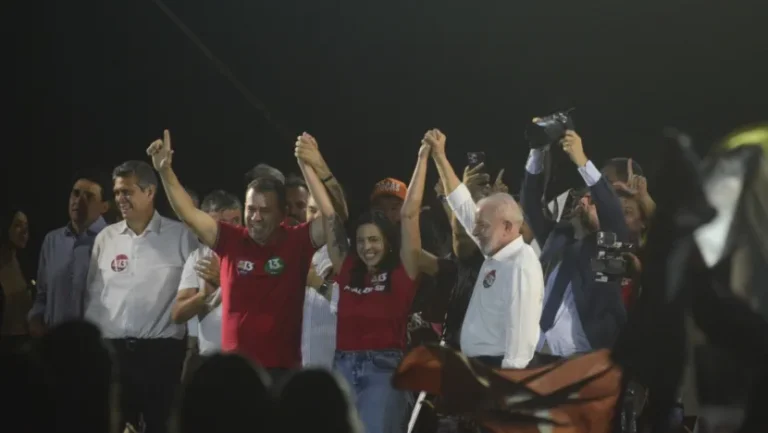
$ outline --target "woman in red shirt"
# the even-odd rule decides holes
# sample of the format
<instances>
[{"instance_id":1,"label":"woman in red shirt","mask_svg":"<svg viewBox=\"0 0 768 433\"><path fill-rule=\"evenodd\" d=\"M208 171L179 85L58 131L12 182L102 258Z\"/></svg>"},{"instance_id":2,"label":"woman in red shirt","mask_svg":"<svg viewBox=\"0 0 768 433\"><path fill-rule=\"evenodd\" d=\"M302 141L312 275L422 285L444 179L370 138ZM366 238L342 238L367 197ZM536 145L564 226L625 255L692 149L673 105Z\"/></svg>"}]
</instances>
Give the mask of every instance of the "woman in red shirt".
<instances>
[{"instance_id":1,"label":"woman in red shirt","mask_svg":"<svg viewBox=\"0 0 768 433\"><path fill-rule=\"evenodd\" d=\"M327 223L326 230L328 250L336 275L337 291L337 348L335 366L351 386L360 417L367 433L404 432L407 426L410 394L392 388L391 377L401 360L406 344L406 330L408 314L418 285L419 263L422 249L419 228L419 217L430 148L423 144L418 153L418 161L401 212L400 234L383 214L376 212L363 215L355 227L356 251L350 251L343 224L334 211L324 186L311 167L302 166L309 188Z\"/></svg>"}]
</instances>

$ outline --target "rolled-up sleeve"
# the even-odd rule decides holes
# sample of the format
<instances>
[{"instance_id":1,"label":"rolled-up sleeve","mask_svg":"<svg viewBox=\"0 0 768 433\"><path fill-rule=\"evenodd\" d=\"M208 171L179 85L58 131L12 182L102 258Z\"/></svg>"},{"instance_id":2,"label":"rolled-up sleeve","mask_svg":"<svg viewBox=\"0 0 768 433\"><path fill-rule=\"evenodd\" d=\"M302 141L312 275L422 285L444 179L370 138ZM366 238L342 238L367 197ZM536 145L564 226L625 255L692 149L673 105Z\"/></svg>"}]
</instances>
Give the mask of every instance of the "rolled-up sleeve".
<instances>
[{"instance_id":1,"label":"rolled-up sleeve","mask_svg":"<svg viewBox=\"0 0 768 433\"><path fill-rule=\"evenodd\" d=\"M466 185L462 183L452 192L447 197L447 202L457 219L474 242L479 245L478 241L472 234L474 228L477 209L471 194Z\"/></svg>"}]
</instances>

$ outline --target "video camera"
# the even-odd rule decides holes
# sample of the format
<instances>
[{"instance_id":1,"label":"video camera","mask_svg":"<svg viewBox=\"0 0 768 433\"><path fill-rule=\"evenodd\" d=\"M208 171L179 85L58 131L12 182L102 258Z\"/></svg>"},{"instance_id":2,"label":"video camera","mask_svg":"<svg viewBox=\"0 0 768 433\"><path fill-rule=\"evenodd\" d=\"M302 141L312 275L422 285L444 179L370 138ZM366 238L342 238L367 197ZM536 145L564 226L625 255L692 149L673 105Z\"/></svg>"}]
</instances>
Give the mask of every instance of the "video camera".
<instances>
[{"instance_id":1,"label":"video camera","mask_svg":"<svg viewBox=\"0 0 768 433\"><path fill-rule=\"evenodd\" d=\"M565 136L566 131L575 129L574 123L569 114L572 109L562 112L557 112L548 116L540 118L536 118L528 127L525 132L526 139L528 140L530 148L535 149L544 147L557 142Z\"/></svg>"},{"instance_id":2,"label":"video camera","mask_svg":"<svg viewBox=\"0 0 768 433\"><path fill-rule=\"evenodd\" d=\"M616 233L602 232L597 232L597 256L592 258L591 265L592 270L595 274L595 281L600 282L610 282L619 280L627 275L629 270L629 261L625 258L625 254L634 252L636 248L635 244L622 242L617 241Z\"/></svg>"}]
</instances>

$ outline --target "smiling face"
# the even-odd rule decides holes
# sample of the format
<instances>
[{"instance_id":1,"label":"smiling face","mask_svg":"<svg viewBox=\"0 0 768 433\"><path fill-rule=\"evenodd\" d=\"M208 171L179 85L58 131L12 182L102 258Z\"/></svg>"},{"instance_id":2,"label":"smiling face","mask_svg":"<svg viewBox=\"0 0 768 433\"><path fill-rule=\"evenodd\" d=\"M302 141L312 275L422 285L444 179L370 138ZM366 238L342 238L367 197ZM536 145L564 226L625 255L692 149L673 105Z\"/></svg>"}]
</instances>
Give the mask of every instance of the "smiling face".
<instances>
[{"instance_id":1,"label":"smiling face","mask_svg":"<svg viewBox=\"0 0 768 433\"><path fill-rule=\"evenodd\" d=\"M154 186L150 185L145 188L141 188L136 175L124 176L126 177L119 176L114 178L114 191L115 201L122 216L126 221L145 218L154 212L154 206L153 202L155 190Z\"/></svg>"},{"instance_id":2,"label":"smiling face","mask_svg":"<svg viewBox=\"0 0 768 433\"><path fill-rule=\"evenodd\" d=\"M501 248L505 238L505 223L499 214L496 210L494 205L486 200L482 200L478 205L475 226L473 230L473 235L477 238L483 253L488 256L492 255Z\"/></svg>"},{"instance_id":3,"label":"smiling face","mask_svg":"<svg viewBox=\"0 0 768 433\"><path fill-rule=\"evenodd\" d=\"M382 261L387 251L387 247L385 238L379 227L371 223L366 223L359 226L356 233L356 248L358 255L365 265L370 269L375 269Z\"/></svg>"},{"instance_id":4,"label":"smiling face","mask_svg":"<svg viewBox=\"0 0 768 433\"><path fill-rule=\"evenodd\" d=\"M246 193L245 206L245 221L250 237L255 241L260 244L266 243L275 230L285 218L285 211L280 207L277 193L273 191L260 192L251 187Z\"/></svg>"}]
</instances>

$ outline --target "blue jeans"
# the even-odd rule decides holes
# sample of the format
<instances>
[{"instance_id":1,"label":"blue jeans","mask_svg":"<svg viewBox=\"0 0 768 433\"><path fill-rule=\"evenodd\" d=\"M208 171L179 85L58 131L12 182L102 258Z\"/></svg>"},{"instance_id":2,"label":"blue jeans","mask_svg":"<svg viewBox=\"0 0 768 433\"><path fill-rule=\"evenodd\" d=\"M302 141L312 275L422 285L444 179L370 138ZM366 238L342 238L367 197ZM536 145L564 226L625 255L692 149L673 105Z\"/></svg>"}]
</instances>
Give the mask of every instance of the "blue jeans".
<instances>
[{"instance_id":1,"label":"blue jeans","mask_svg":"<svg viewBox=\"0 0 768 433\"><path fill-rule=\"evenodd\" d=\"M351 389L355 405L366 433L406 433L409 418L412 396L409 392L394 389L391 384L392 377L403 356L402 352L397 350L385 351L363 351L347 352L337 351L335 357L335 369L345 378Z\"/></svg>"}]
</instances>

